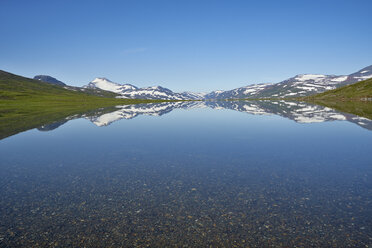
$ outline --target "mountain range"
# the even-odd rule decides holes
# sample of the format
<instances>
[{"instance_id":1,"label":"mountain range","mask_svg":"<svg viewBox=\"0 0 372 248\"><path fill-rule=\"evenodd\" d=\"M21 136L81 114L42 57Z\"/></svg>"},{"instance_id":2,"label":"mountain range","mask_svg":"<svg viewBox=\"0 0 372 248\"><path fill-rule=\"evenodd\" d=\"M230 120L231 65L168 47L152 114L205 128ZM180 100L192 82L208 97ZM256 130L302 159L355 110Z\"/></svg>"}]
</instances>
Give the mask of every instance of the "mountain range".
<instances>
[{"instance_id":1,"label":"mountain range","mask_svg":"<svg viewBox=\"0 0 372 248\"><path fill-rule=\"evenodd\" d=\"M301 74L275 84L256 84L238 88L236 89L225 91L215 91L206 95L205 98L210 99L228 99L271 98L300 97L307 96L320 93L364 80L372 78L372 66L367 67L362 69L355 73L348 75L333 75L311 74Z\"/></svg>"},{"instance_id":2,"label":"mountain range","mask_svg":"<svg viewBox=\"0 0 372 248\"><path fill-rule=\"evenodd\" d=\"M333 75L311 74L300 74L278 83L254 84L226 91L221 90L213 91L209 93L184 92L178 93L161 86L153 86L140 88L131 84L121 84L113 82L105 78L96 78L83 87L70 86L50 76L44 75L38 75L34 77L35 81L45 82L71 91L83 93L91 95L127 99L166 100L197 100L220 99L251 99L274 98L280 98L303 97L310 96L332 90L361 81L372 78L372 65L349 75Z\"/></svg>"},{"instance_id":3,"label":"mountain range","mask_svg":"<svg viewBox=\"0 0 372 248\"><path fill-rule=\"evenodd\" d=\"M324 92L367 79L372 78L372 65L349 75L333 75L311 74L300 74L278 83L254 84L226 91L219 90L208 93L198 93L188 92L176 93L166 88L160 86L156 86L140 88L130 84L121 84L115 83L105 78L97 78L83 87L90 89L99 89L113 92L118 94L117 98L146 99L181 100L225 99L246 99L271 98L302 97Z\"/></svg>"}]
</instances>

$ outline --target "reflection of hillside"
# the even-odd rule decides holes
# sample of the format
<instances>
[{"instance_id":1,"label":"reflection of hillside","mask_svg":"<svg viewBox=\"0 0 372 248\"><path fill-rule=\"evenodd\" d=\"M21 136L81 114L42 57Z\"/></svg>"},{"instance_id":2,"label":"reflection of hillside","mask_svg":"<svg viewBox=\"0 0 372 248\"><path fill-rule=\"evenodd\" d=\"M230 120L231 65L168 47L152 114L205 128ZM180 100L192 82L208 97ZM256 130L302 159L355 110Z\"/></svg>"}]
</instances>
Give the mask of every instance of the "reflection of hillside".
<instances>
[{"instance_id":1,"label":"reflection of hillside","mask_svg":"<svg viewBox=\"0 0 372 248\"><path fill-rule=\"evenodd\" d=\"M85 113L73 115L57 121L45 124L37 128L40 131L50 131L55 129L64 124L70 120L82 118L89 118L93 116L101 116L107 113L110 113L116 110L118 108L114 107L110 107L106 108L102 108L91 111Z\"/></svg>"}]
</instances>

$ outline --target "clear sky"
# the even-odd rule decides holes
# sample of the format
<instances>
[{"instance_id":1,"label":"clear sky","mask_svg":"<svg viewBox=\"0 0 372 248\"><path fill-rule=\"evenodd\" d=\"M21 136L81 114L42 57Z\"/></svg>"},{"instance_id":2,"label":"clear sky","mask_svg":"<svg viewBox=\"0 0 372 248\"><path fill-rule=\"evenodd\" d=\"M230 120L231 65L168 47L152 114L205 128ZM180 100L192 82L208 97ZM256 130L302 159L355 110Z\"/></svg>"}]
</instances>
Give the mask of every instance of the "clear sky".
<instances>
[{"instance_id":1,"label":"clear sky","mask_svg":"<svg viewBox=\"0 0 372 248\"><path fill-rule=\"evenodd\" d=\"M372 64L372 0L343 0L248 1L169 0L100 1L89 0L83 1L55 0L37 1L0 0L0 69L29 77L39 74L50 75L68 84L82 86L97 77L105 77L115 82L124 83L131 83L138 86L162 85L175 91L208 91L220 89L230 89L254 83L277 82L301 73L348 74Z\"/></svg>"}]
</instances>

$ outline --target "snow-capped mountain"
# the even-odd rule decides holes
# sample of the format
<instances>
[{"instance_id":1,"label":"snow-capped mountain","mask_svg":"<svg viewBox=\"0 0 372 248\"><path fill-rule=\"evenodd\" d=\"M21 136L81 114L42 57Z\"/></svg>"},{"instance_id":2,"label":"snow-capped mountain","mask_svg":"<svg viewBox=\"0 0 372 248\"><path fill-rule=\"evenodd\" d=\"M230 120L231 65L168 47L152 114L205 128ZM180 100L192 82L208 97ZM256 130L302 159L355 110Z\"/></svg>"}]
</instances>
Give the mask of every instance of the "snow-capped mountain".
<instances>
[{"instance_id":1,"label":"snow-capped mountain","mask_svg":"<svg viewBox=\"0 0 372 248\"><path fill-rule=\"evenodd\" d=\"M137 90L138 88L130 84L121 84L115 83L105 78L95 78L95 79L88 84L89 85L83 86L86 88L98 88L104 90L113 92L119 94L121 94L125 92L133 90Z\"/></svg>"},{"instance_id":2,"label":"snow-capped mountain","mask_svg":"<svg viewBox=\"0 0 372 248\"><path fill-rule=\"evenodd\" d=\"M118 98L141 99L153 99L174 100L191 100L202 99L197 94L187 93L176 93L166 88L160 86L156 86L139 88L130 84L121 84L115 83L105 78L96 78L91 82L87 85L83 87L87 88L96 89L100 89L113 92L121 95L116 97Z\"/></svg>"},{"instance_id":3,"label":"snow-capped mountain","mask_svg":"<svg viewBox=\"0 0 372 248\"><path fill-rule=\"evenodd\" d=\"M343 82L343 85L351 84L357 82L362 81L367 79L372 78L372 65L367 67L366 67L362 69L355 73L349 75L347 79Z\"/></svg>"},{"instance_id":4,"label":"snow-capped mountain","mask_svg":"<svg viewBox=\"0 0 372 248\"><path fill-rule=\"evenodd\" d=\"M339 76L333 75L309 74L301 74L278 83L274 84L256 84L238 88L236 89L225 91L215 91L210 93L205 96L206 99L228 99L251 98L274 98L297 97L306 96L319 93L339 87L354 83L371 78L372 78L372 66L364 68L357 72L349 75L343 75Z\"/></svg>"},{"instance_id":5,"label":"snow-capped mountain","mask_svg":"<svg viewBox=\"0 0 372 248\"><path fill-rule=\"evenodd\" d=\"M53 77L46 75L36 75L33 79L55 85L60 86L68 90L74 91L77 92L82 92L90 95L106 97L115 97L117 94L98 88L90 87L85 88L83 87L71 86L64 83Z\"/></svg>"}]
</instances>

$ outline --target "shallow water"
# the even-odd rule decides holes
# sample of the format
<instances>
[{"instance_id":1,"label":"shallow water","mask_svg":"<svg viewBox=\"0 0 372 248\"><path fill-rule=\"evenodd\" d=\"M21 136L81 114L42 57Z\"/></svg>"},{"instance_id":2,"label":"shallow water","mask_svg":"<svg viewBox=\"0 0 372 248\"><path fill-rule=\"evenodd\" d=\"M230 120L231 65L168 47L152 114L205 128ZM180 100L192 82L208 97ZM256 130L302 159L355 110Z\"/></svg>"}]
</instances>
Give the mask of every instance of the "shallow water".
<instances>
[{"instance_id":1,"label":"shallow water","mask_svg":"<svg viewBox=\"0 0 372 248\"><path fill-rule=\"evenodd\" d=\"M261 246L307 246L367 247L372 245L372 121L349 114L343 114L328 108L300 103L262 101L258 102L186 102L123 106L112 112L86 116L75 116L0 140L0 247L56 246L61 247L94 246L154 247L175 246L197 247L204 246Z\"/></svg>"}]
</instances>

